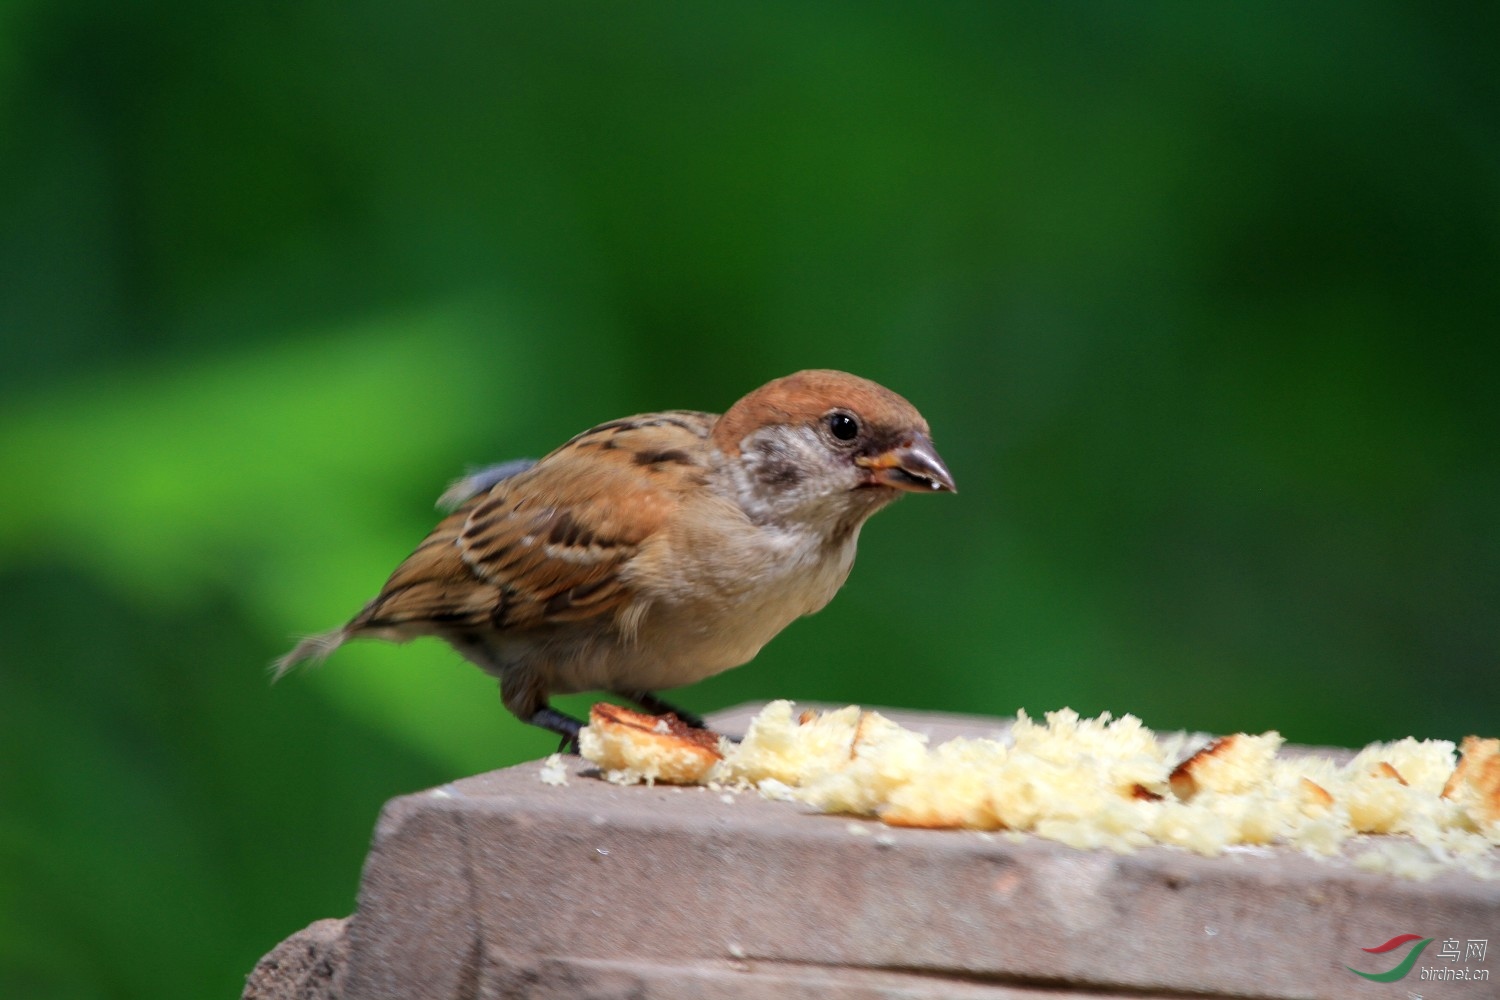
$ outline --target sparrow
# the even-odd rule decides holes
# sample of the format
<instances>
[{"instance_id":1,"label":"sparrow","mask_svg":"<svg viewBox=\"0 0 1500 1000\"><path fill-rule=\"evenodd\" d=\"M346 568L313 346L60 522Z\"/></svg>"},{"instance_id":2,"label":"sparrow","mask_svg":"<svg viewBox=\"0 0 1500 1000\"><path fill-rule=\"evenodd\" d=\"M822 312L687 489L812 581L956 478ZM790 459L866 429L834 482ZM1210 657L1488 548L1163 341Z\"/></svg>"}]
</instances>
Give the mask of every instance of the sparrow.
<instances>
[{"instance_id":1,"label":"sparrow","mask_svg":"<svg viewBox=\"0 0 1500 1000\"><path fill-rule=\"evenodd\" d=\"M879 384L844 372L812 369L779 378L747 394L721 415L675 409L610 420L577 435L538 461L518 460L480 470L454 483L438 503L450 511L394 572L374 599L342 627L306 638L272 666L277 678L304 660L321 660L350 639L376 638L399 643L434 635L499 681L503 704L517 718L562 736L563 748L576 750L580 722L552 708L549 696L590 691L610 692L656 714L671 712L699 728L703 722L655 695L744 664L793 620L824 608L849 576L861 527L870 516L905 493L955 492L954 480L933 446L927 422L907 400Z\"/></svg>"}]
</instances>

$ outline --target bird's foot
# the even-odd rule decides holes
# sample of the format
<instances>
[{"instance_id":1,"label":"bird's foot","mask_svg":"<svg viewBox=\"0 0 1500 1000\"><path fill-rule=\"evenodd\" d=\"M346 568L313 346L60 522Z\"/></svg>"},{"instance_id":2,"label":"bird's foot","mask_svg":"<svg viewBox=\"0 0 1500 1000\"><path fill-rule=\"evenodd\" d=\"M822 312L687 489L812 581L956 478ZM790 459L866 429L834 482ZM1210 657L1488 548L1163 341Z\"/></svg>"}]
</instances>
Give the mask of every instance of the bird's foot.
<instances>
[{"instance_id":1,"label":"bird's foot","mask_svg":"<svg viewBox=\"0 0 1500 1000\"><path fill-rule=\"evenodd\" d=\"M704 720L696 714L677 707L648 691L623 691L615 693L639 707L648 713L657 715L672 714L689 726L696 729L708 729Z\"/></svg>"},{"instance_id":2,"label":"bird's foot","mask_svg":"<svg viewBox=\"0 0 1500 1000\"><path fill-rule=\"evenodd\" d=\"M526 721L531 724L555 733L562 737L558 750L559 753L579 754L578 734L583 725L580 721L555 710L549 706L545 706L533 713Z\"/></svg>"}]
</instances>

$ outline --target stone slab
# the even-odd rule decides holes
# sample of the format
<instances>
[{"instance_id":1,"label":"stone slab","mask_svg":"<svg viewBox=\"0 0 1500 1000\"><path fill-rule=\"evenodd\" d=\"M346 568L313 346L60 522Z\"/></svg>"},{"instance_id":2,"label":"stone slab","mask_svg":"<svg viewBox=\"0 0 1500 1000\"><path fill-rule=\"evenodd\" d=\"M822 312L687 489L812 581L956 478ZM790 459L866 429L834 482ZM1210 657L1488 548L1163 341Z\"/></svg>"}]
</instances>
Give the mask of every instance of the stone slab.
<instances>
[{"instance_id":1,"label":"stone slab","mask_svg":"<svg viewBox=\"0 0 1500 1000\"><path fill-rule=\"evenodd\" d=\"M261 959L248 977L241 1000L338 1000L342 995L344 977L348 968L345 929L347 921L342 919L322 919L292 935Z\"/></svg>"},{"instance_id":2,"label":"stone slab","mask_svg":"<svg viewBox=\"0 0 1500 1000\"><path fill-rule=\"evenodd\" d=\"M344 996L352 998L632 997L983 998L1148 997L1484 997L1500 995L1491 983L1368 983L1345 968L1387 968L1360 950L1406 932L1441 938L1500 938L1500 884L1453 873L1422 883L1359 871L1341 859L1313 859L1285 849L1241 849L1213 859L1161 847L1128 854L1078 850L1033 837L887 828L877 822L816 814L796 805L698 788L618 787L588 775L588 764L576 760L565 787L543 785L535 762L466 779L390 802L381 816L348 931ZM994 735L1004 727L998 720L893 711L888 715L939 740L958 735ZM747 706L710 719L722 731L740 731L759 706Z\"/></svg>"}]
</instances>

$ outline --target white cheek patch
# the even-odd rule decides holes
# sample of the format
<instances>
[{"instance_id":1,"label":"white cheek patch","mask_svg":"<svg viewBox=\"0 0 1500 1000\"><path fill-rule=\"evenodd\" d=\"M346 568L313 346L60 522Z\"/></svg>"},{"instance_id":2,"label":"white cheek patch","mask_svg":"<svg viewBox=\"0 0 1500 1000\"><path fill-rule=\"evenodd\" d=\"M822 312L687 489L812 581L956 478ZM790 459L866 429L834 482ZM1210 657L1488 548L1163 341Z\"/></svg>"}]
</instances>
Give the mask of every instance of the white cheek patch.
<instances>
[{"instance_id":1,"label":"white cheek patch","mask_svg":"<svg viewBox=\"0 0 1500 1000\"><path fill-rule=\"evenodd\" d=\"M841 470L840 456L833 454L814 428L779 425L758 429L741 441L741 461L735 471L737 502L751 519L760 523L816 520L820 514L812 509L824 505L829 497L853 488L857 478L852 466Z\"/></svg>"}]
</instances>

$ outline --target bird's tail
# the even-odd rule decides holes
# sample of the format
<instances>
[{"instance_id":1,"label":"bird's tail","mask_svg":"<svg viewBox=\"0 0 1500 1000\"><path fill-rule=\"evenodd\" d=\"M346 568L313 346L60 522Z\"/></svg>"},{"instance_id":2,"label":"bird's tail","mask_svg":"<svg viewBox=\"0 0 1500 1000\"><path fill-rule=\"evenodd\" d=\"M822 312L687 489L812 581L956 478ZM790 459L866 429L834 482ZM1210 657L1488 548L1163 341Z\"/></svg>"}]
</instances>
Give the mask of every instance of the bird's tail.
<instances>
[{"instance_id":1,"label":"bird's tail","mask_svg":"<svg viewBox=\"0 0 1500 1000\"><path fill-rule=\"evenodd\" d=\"M329 631L305 637L289 652L275 661L270 668L273 683L304 661L316 664L323 660L350 638L348 625Z\"/></svg>"}]
</instances>

